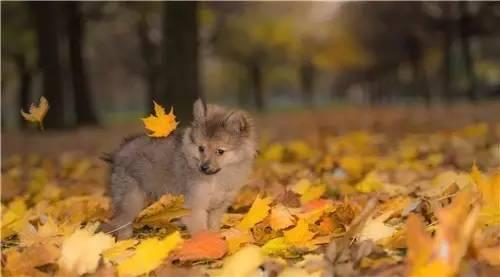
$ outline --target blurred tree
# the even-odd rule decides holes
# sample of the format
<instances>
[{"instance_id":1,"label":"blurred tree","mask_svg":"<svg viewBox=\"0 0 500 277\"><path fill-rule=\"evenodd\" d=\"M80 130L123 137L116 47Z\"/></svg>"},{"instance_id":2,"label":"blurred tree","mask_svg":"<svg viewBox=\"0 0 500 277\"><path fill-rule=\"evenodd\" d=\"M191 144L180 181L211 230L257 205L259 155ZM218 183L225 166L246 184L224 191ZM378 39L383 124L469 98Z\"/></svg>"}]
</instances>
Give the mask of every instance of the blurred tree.
<instances>
[{"instance_id":1,"label":"blurred tree","mask_svg":"<svg viewBox=\"0 0 500 277\"><path fill-rule=\"evenodd\" d=\"M30 12L29 7L26 3L16 2L10 2L8 3L3 3L1 11L2 25L1 23L2 31L2 85L5 85L6 75L6 69L4 65L11 61L15 66L18 83L17 85L18 91L19 106L24 109L28 108L32 100L32 86L34 75L36 71L35 34L30 17ZM20 117L18 117L22 126L28 126L27 122ZM5 115L1 117L4 119Z\"/></svg>"},{"instance_id":2,"label":"blurred tree","mask_svg":"<svg viewBox=\"0 0 500 277\"><path fill-rule=\"evenodd\" d=\"M147 86L147 93L146 110L151 109L151 99L161 99L160 83L161 65L161 59L160 55L161 49L161 41L155 38L160 36L155 36L156 32L153 22L157 14L161 4L156 2L125 2L121 4L134 13L135 17L134 24L133 24L139 43L139 50L144 65L141 71L141 76L145 79Z\"/></svg>"},{"instance_id":3,"label":"blurred tree","mask_svg":"<svg viewBox=\"0 0 500 277\"><path fill-rule=\"evenodd\" d=\"M65 101L63 91L61 49L60 45L62 20L61 15L63 14L62 3L58 2L29 2L34 16L37 36L38 59L42 74L42 89L43 93L50 103L51 107L51 111L47 115L45 122L46 128L61 128L65 127Z\"/></svg>"},{"instance_id":4,"label":"blurred tree","mask_svg":"<svg viewBox=\"0 0 500 277\"><path fill-rule=\"evenodd\" d=\"M161 95L160 94L158 100L162 102L175 107L175 112L179 121L186 123L192 120L192 104L201 95L199 83L199 56L198 15L198 2L163 2L163 21L162 56L163 67L162 78L164 82Z\"/></svg>"},{"instance_id":5,"label":"blurred tree","mask_svg":"<svg viewBox=\"0 0 500 277\"><path fill-rule=\"evenodd\" d=\"M68 20L67 31L69 42L69 52L71 68L71 73L74 96L74 100L76 111L76 124L80 125L97 124L97 118L90 91L87 76L86 64L84 61L83 52L83 48L85 44L85 18L81 8L81 3L76 1L65 2Z\"/></svg>"},{"instance_id":6,"label":"blurred tree","mask_svg":"<svg viewBox=\"0 0 500 277\"><path fill-rule=\"evenodd\" d=\"M310 56L305 56L303 59L299 69L301 88L303 99L305 103L311 105L313 100L314 89L314 85L316 76L316 68L311 59Z\"/></svg>"},{"instance_id":7,"label":"blurred tree","mask_svg":"<svg viewBox=\"0 0 500 277\"><path fill-rule=\"evenodd\" d=\"M158 59L160 47L154 43L150 36L151 27L148 21L148 15L144 12L139 13L139 18L136 24L136 31L139 38L141 52L143 60L145 64L145 68L144 73L147 83L148 89L148 99L157 99L159 91L159 79L161 71L161 65L159 57ZM150 108L150 101L147 101L148 109Z\"/></svg>"},{"instance_id":8,"label":"blurred tree","mask_svg":"<svg viewBox=\"0 0 500 277\"><path fill-rule=\"evenodd\" d=\"M246 74L255 105L258 110L266 110L265 84L266 68L269 64L286 61L289 56L297 47L297 41L294 32L291 15L277 14L280 8L279 4L263 5L255 3L225 3L212 6L217 16L213 42L215 52L226 61L240 65ZM228 9L232 12L227 13Z\"/></svg>"}]
</instances>

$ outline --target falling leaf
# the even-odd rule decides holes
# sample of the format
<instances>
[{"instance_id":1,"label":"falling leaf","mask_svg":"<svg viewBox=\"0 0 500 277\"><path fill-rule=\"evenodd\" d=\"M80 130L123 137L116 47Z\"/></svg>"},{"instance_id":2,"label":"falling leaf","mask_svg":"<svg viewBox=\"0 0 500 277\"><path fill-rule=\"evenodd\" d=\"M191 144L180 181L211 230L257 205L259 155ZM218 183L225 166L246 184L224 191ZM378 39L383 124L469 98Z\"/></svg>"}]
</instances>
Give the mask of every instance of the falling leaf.
<instances>
[{"instance_id":1,"label":"falling leaf","mask_svg":"<svg viewBox=\"0 0 500 277\"><path fill-rule=\"evenodd\" d=\"M175 232L161 240L157 238L151 238L143 240L136 248L135 253L129 258L120 263L117 268L118 270L119 276L137 276L148 273L158 267L169 254L173 250L183 241L179 233L180 232Z\"/></svg>"},{"instance_id":2,"label":"falling leaf","mask_svg":"<svg viewBox=\"0 0 500 277\"><path fill-rule=\"evenodd\" d=\"M270 225L272 229L276 231L287 228L288 227L294 224L294 220L293 217L289 211L285 206L281 204L278 204L271 209L270 218Z\"/></svg>"},{"instance_id":3,"label":"falling leaf","mask_svg":"<svg viewBox=\"0 0 500 277\"><path fill-rule=\"evenodd\" d=\"M221 269L214 272L210 275L214 277L234 277L232 276L251 277L256 276L258 268L264 260L263 254L260 248L254 245L248 245L241 249L233 255L225 259L223 266Z\"/></svg>"},{"instance_id":4,"label":"falling leaf","mask_svg":"<svg viewBox=\"0 0 500 277\"><path fill-rule=\"evenodd\" d=\"M263 220L268 216L272 199L271 197L262 198L258 196L253 203L249 211L244 217L238 226L238 228L243 229L249 229L259 222Z\"/></svg>"},{"instance_id":5,"label":"falling leaf","mask_svg":"<svg viewBox=\"0 0 500 277\"><path fill-rule=\"evenodd\" d=\"M140 225L147 225L154 226L163 227L167 224L174 219L179 218L183 216L188 214L190 212L184 206L184 199L182 195L174 196L170 194L167 194L162 196L159 200L151 205L140 212L135 221Z\"/></svg>"},{"instance_id":6,"label":"falling leaf","mask_svg":"<svg viewBox=\"0 0 500 277\"><path fill-rule=\"evenodd\" d=\"M146 118L141 118L144 124L146 129L152 132L147 136L154 137L167 137L170 133L176 129L178 122L175 121L175 116L173 113L173 109L172 107L169 113L170 114L166 114L164 108L160 105L153 101L154 107L155 115L151 115Z\"/></svg>"},{"instance_id":7,"label":"falling leaf","mask_svg":"<svg viewBox=\"0 0 500 277\"><path fill-rule=\"evenodd\" d=\"M191 239L184 241L180 249L176 252L175 257L181 261L207 260L211 260L220 258L226 254L227 250L227 245L220 234L213 232L208 231L204 231L194 235Z\"/></svg>"},{"instance_id":8,"label":"falling leaf","mask_svg":"<svg viewBox=\"0 0 500 277\"><path fill-rule=\"evenodd\" d=\"M21 111L21 115L28 121L38 123L41 129L43 130L43 120L48 111L49 107L49 104L47 100L44 96L41 96L38 106L32 103L29 108L29 112L27 113L22 110Z\"/></svg>"},{"instance_id":9,"label":"falling leaf","mask_svg":"<svg viewBox=\"0 0 500 277\"><path fill-rule=\"evenodd\" d=\"M93 273L97 268L101 253L105 250L113 246L114 242L114 238L112 236L102 233L93 234L98 225L90 225L83 229L76 230L75 232L65 239L62 246L61 255L58 264L65 270L69 272L74 272L80 275L88 273Z\"/></svg>"},{"instance_id":10,"label":"falling leaf","mask_svg":"<svg viewBox=\"0 0 500 277\"><path fill-rule=\"evenodd\" d=\"M311 240L315 235L315 233L311 232L309 229L309 225L305 220L301 219L299 219L296 226L288 231L284 231L284 236L287 241L291 243L305 243Z\"/></svg>"}]
</instances>

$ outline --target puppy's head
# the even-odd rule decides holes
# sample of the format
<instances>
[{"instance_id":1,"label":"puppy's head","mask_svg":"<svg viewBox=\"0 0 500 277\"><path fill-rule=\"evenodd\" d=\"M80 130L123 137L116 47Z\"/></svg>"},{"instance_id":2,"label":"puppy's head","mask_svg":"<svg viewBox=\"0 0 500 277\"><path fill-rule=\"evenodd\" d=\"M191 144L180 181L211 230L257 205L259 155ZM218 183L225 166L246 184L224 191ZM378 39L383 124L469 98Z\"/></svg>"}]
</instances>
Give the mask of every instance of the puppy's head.
<instances>
[{"instance_id":1,"label":"puppy's head","mask_svg":"<svg viewBox=\"0 0 500 277\"><path fill-rule=\"evenodd\" d=\"M190 166L195 167L204 174L211 175L215 174L227 167L253 158L256 150L256 145L255 132L251 118L247 113L237 110L231 111L216 105L206 105L199 98L194 104L194 119L190 127L186 129L183 139L183 147Z\"/></svg>"}]
</instances>

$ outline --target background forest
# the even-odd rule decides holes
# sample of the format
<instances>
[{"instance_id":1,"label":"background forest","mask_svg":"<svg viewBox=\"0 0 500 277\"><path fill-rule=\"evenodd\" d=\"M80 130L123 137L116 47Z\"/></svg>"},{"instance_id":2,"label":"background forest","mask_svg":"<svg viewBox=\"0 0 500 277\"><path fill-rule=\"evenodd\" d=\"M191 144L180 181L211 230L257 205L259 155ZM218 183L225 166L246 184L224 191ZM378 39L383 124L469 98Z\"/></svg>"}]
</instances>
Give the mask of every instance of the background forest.
<instances>
[{"instance_id":1,"label":"background forest","mask_svg":"<svg viewBox=\"0 0 500 277\"><path fill-rule=\"evenodd\" d=\"M368 104L411 103L430 104L465 100L475 102L500 95L500 30L500 4L493 2L410 2L405 3L297 2L265 3L247 2L3 2L2 10L2 125L6 130L23 126L19 111L44 94L49 99L51 110L46 119L46 128L57 128L110 123L135 119L151 109L151 98L167 106L174 105L179 118L189 118L191 101L201 95L210 101L262 111L311 105L328 106L334 103Z\"/></svg>"},{"instance_id":2,"label":"background forest","mask_svg":"<svg viewBox=\"0 0 500 277\"><path fill-rule=\"evenodd\" d=\"M9 2L1 1L1 253L1 276L280 276L500 276L500 95L500 2L157 2ZM212 103L248 109L258 132L258 145L251 174L224 215L220 229L190 234L178 219L190 213L184 204L184 195L166 194L152 201L138 216L112 231L99 229L114 213L109 192L111 167L100 158L118 148L126 135L168 136L173 129L189 125L193 101L200 97ZM133 230L132 239L116 240L114 236L123 226ZM135 167L124 161L121 166L136 179ZM214 181L206 181L213 191L226 190ZM139 148L131 160L149 159ZM173 155L191 146L184 146L158 155ZM147 139L155 146L172 137ZM168 165L160 160L151 161L162 170ZM234 163L219 169L225 172L235 169ZM190 178L200 172L195 168L185 174ZM206 151L201 145L193 145L193 152ZM225 150L235 156L237 145ZM136 171L151 170L146 165Z\"/></svg>"}]
</instances>

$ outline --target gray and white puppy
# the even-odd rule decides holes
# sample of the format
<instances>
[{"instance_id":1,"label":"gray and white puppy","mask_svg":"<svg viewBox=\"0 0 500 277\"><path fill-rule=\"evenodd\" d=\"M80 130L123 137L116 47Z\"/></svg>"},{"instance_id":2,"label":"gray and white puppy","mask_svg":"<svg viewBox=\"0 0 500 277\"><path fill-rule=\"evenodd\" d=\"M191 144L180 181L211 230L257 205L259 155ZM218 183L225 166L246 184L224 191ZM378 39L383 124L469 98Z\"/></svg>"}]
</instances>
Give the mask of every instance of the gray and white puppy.
<instances>
[{"instance_id":1,"label":"gray and white puppy","mask_svg":"<svg viewBox=\"0 0 500 277\"><path fill-rule=\"evenodd\" d=\"M191 234L203 230L216 230L220 228L221 218L242 186L250 173L256 153L256 134L252 120L248 114L240 110L228 110L216 105L205 105L199 98L194 104L194 120L188 128L176 130L166 138L153 138L143 135L126 141L117 151L110 155L109 160L112 164L111 181L111 193L114 215L111 221L105 229L119 229L116 235L120 240L132 236L132 226L126 224L132 221L145 206L167 193L184 195L186 206L192 212L182 220Z\"/></svg>"}]
</instances>

